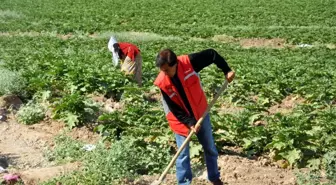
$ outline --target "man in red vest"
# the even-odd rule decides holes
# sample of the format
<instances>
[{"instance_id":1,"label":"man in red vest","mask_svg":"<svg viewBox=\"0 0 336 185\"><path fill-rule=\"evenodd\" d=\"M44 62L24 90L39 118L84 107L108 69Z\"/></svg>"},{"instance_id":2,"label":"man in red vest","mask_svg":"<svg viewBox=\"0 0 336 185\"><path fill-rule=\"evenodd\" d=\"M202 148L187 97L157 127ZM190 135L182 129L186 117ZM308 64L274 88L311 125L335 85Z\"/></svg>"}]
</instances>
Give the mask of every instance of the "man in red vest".
<instances>
[{"instance_id":1,"label":"man in red vest","mask_svg":"<svg viewBox=\"0 0 336 185\"><path fill-rule=\"evenodd\" d=\"M208 105L205 94L202 88L198 72L207 66L214 63L223 71L228 82L232 81L235 75L226 62L223 57L219 55L214 49L208 49L200 52L187 55L177 56L171 49L164 49L158 55L156 61L156 66L160 68L160 72L154 83L154 84L160 88L162 94L164 110L171 129L172 129L175 135L177 146L180 147L185 140L190 130L191 129L195 131L199 141L203 147L204 151L208 175L208 179L215 185L222 185L223 183L220 179L220 175L217 162L218 154L212 134L212 129L209 114L204 118L203 123L200 128L195 128L195 124L205 111ZM188 144L181 153L176 161L176 176L179 185L189 185L192 180L192 174L190 165L189 148Z\"/></svg>"}]
</instances>

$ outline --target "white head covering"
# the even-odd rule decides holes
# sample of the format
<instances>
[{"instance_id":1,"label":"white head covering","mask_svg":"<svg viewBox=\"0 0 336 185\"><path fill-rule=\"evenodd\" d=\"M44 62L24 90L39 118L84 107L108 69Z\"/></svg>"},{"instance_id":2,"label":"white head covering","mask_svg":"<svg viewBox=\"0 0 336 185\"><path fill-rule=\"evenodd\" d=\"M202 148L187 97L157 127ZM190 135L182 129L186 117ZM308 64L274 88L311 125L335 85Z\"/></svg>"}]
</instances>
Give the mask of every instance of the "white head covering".
<instances>
[{"instance_id":1,"label":"white head covering","mask_svg":"<svg viewBox=\"0 0 336 185\"><path fill-rule=\"evenodd\" d=\"M113 36L111 36L109 41L108 44L108 48L112 53L113 57L112 59L114 60L112 60L115 66L117 66L119 61L119 57L117 53L115 53L114 49L113 44L117 43L117 41L115 37Z\"/></svg>"}]
</instances>

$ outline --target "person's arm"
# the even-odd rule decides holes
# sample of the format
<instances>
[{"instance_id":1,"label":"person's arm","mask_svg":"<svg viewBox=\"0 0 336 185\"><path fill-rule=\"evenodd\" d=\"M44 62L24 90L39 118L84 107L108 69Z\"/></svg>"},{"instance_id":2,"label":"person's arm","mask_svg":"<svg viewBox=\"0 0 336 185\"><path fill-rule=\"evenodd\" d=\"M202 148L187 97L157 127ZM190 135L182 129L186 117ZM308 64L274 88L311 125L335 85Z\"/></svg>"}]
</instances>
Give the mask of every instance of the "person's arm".
<instances>
[{"instance_id":1,"label":"person's arm","mask_svg":"<svg viewBox=\"0 0 336 185\"><path fill-rule=\"evenodd\" d=\"M204 68L208 66L213 63L217 65L217 67L221 69L225 75L225 76L229 83L230 82L231 82L235 76L235 74L231 69L228 64L222 56L218 54L218 52L213 49L209 49L198 52L190 54L188 55L191 63L195 71L198 72L202 70Z\"/></svg>"},{"instance_id":2,"label":"person's arm","mask_svg":"<svg viewBox=\"0 0 336 185\"><path fill-rule=\"evenodd\" d=\"M216 64L218 68L219 68L226 74L231 71L231 69L228 65L224 58L217 53L214 49L209 49L198 52L190 54L188 55L191 63L195 71L198 72L200 71L211 64Z\"/></svg>"},{"instance_id":3,"label":"person's arm","mask_svg":"<svg viewBox=\"0 0 336 185\"><path fill-rule=\"evenodd\" d=\"M190 127L195 125L196 123L196 119L193 117L189 116L189 114L178 105L170 99L170 98L165 92L161 90L162 96L162 100L165 112L167 114L170 112L172 112L175 117L181 122L187 126Z\"/></svg>"}]
</instances>

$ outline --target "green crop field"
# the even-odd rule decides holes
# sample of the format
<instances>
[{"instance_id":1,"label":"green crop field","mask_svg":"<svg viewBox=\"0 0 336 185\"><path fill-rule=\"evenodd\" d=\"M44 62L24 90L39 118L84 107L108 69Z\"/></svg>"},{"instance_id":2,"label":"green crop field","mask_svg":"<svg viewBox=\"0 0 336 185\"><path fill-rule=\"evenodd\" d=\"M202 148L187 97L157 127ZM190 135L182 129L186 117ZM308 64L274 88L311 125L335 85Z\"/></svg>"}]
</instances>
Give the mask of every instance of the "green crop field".
<instances>
[{"instance_id":1,"label":"green crop field","mask_svg":"<svg viewBox=\"0 0 336 185\"><path fill-rule=\"evenodd\" d=\"M69 128L91 125L93 131L102 134L104 141L112 142L111 149L105 148L103 144L97 144L96 152L83 154L78 149L79 144L62 136L56 139L59 148L49 152L50 159L60 163L78 160L84 162L83 170L66 175L45 183L53 185L57 181L67 184L112 184L126 178L136 178L141 175L160 174L175 152L173 135L164 116L159 97L159 90L154 87L153 83L159 71L155 66L155 58L160 49L171 48L178 54L186 54L212 48L222 55L236 73L236 78L224 93L211 111L211 118L217 147L234 146L242 148L244 155L248 157L270 155L273 162L283 160L289 168L297 169L308 167L312 170L324 171L331 184L336 182L336 75L336 0L300 0L296 1L256 0L217 1L213 0L166 1L142 0L135 1L127 0L84 0L61 0L57 1L45 0L0 0L0 95L11 93L18 95L28 105L43 105L45 109L51 110L51 119L63 121ZM113 66L107 45L110 35L115 35L119 41L132 42L140 48L143 58L143 88L138 88L133 80L121 73L119 69ZM209 101L224 81L224 75L213 65L200 72L202 82ZM111 93L119 97L115 99L122 104L122 108L110 113L102 112L99 105L91 100L92 94L106 95ZM193 158L202 158L201 149L193 141L192 154ZM31 124L34 119L20 116L22 123ZM18 79L6 84L13 73ZM293 103L286 107L286 101Z\"/></svg>"}]
</instances>

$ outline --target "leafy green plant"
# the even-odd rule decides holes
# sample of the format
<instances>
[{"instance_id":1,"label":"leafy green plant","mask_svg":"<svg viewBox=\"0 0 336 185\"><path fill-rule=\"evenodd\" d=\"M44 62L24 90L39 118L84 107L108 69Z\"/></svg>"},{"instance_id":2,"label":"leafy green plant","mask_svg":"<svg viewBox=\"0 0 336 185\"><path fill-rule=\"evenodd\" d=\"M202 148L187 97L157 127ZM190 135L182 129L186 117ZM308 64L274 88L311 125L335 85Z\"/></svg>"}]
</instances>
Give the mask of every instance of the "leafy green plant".
<instances>
[{"instance_id":1,"label":"leafy green plant","mask_svg":"<svg viewBox=\"0 0 336 185\"><path fill-rule=\"evenodd\" d=\"M330 180L333 180L336 184L336 151L331 151L327 153L324 156L323 161L324 159L325 168L327 176Z\"/></svg>"},{"instance_id":2,"label":"leafy green plant","mask_svg":"<svg viewBox=\"0 0 336 185\"><path fill-rule=\"evenodd\" d=\"M124 106L121 110L117 110L111 113L106 113L101 115L98 120L100 125L96 127L96 131L107 134L106 138L111 140L118 138L122 136L129 136L138 137L143 139L149 136L154 136L165 135L169 130L165 121L165 118L162 109L158 107L158 102L151 102L145 99L143 93L140 94L137 88L129 87L124 89L124 93L123 93L121 102L122 102ZM165 129L167 131L162 131Z\"/></svg>"},{"instance_id":3,"label":"leafy green plant","mask_svg":"<svg viewBox=\"0 0 336 185\"><path fill-rule=\"evenodd\" d=\"M309 171L305 173L301 172L296 173L297 179L297 184L300 185L331 185L336 184L336 153L335 151L331 151L323 155L322 162L321 164L320 160L321 161L320 159L316 159L315 162L318 166L316 169L316 167L310 168L310 170ZM327 176L322 176L320 170L319 172L319 168L322 164L323 163L324 168L323 169L326 175Z\"/></svg>"},{"instance_id":4,"label":"leafy green plant","mask_svg":"<svg viewBox=\"0 0 336 185\"><path fill-rule=\"evenodd\" d=\"M82 149L84 143L76 140L74 140L70 137L65 134L67 133L63 133L54 138L54 146L50 150L46 151L46 156L49 161L55 161L58 163L63 163L79 161L83 160L83 159L87 153L86 151Z\"/></svg>"},{"instance_id":5,"label":"leafy green plant","mask_svg":"<svg viewBox=\"0 0 336 185\"><path fill-rule=\"evenodd\" d=\"M22 77L20 73L11 71L7 69L4 69L0 68L0 96L6 94L24 95L24 91L26 86L26 82L24 78Z\"/></svg>"},{"instance_id":6,"label":"leafy green plant","mask_svg":"<svg viewBox=\"0 0 336 185\"><path fill-rule=\"evenodd\" d=\"M296 177L296 183L299 185L334 185L336 182L336 180L334 179L329 180L324 178L319 170L310 170L307 172L297 172L295 173Z\"/></svg>"},{"instance_id":7,"label":"leafy green plant","mask_svg":"<svg viewBox=\"0 0 336 185\"><path fill-rule=\"evenodd\" d=\"M54 106L53 112L54 112L53 118L58 119L64 120L69 127L71 128L87 122L93 122L99 116L97 116L99 109L99 105L88 99L82 95L81 95L77 92L71 94L67 94L62 98L57 101L55 101Z\"/></svg>"},{"instance_id":8,"label":"leafy green plant","mask_svg":"<svg viewBox=\"0 0 336 185\"><path fill-rule=\"evenodd\" d=\"M46 110L45 109L41 104L31 101L24 105L22 106L17 113L16 116L19 122L24 124L29 125L36 123L43 120L44 119Z\"/></svg>"},{"instance_id":9,"label":"leafy green plant","mask_svg":"<svg viewBox=\"0 0 336 185\"><path fill-rule=\"evenodd\" d=\"M300 185L321 185L320 180L321 182L321 174L320 176L319 172L315 171L310 171L307 173L296 173L297 179L297 184ZM323 185L327 185L329 184L325 184Z\"/></svg>"},{"instance_id":10,"label":"leafy green plant","mask_svg":"<svg viewBox=\"0 0 336 185\"><path fill-rule=\"evenodd\" d=\"M82 144L63 136L57 139L55 147L52 153L52 159L59 161L63 161L65 159L72 161L75 159L82 161L84 166L82 171L75 172L66 176L61 177L44 184L52 184L56 182L59 182L67 184L104 184L113 182L117 182L123 179L132 179L140 175L158 173L165 167L171 156L170 153L170 147L166 145L161 145L155 142L147 143L142 140L134 139L135 138L125 137L118 141L116 141L107 149L103 143L97 143L95 149L91 151L85 151L81 149Z\"/></svg>"},{"instance_id":11,"label":"leafy green plant","mask_svg":"<svg viewBox=\"0 0 336 185\"><path fill-rule=\"evenodd\" d=\"M333 151L335 141L332 134L335 130L333 118L335 117L334 108L327 108L322 111L315 111L314 105L304 105L296 109L293 114L285 116L278 114L268 120L267 130L271 136L271 142L265 147L268 149L277 153L275 159L280 157L288 160L291 165L297 164L300 166L305 166L309 160L309 166L319 166L317 161L311 160L312 159L320 158L324 153L324 151Z\"/></svg>"}]
</instances>

